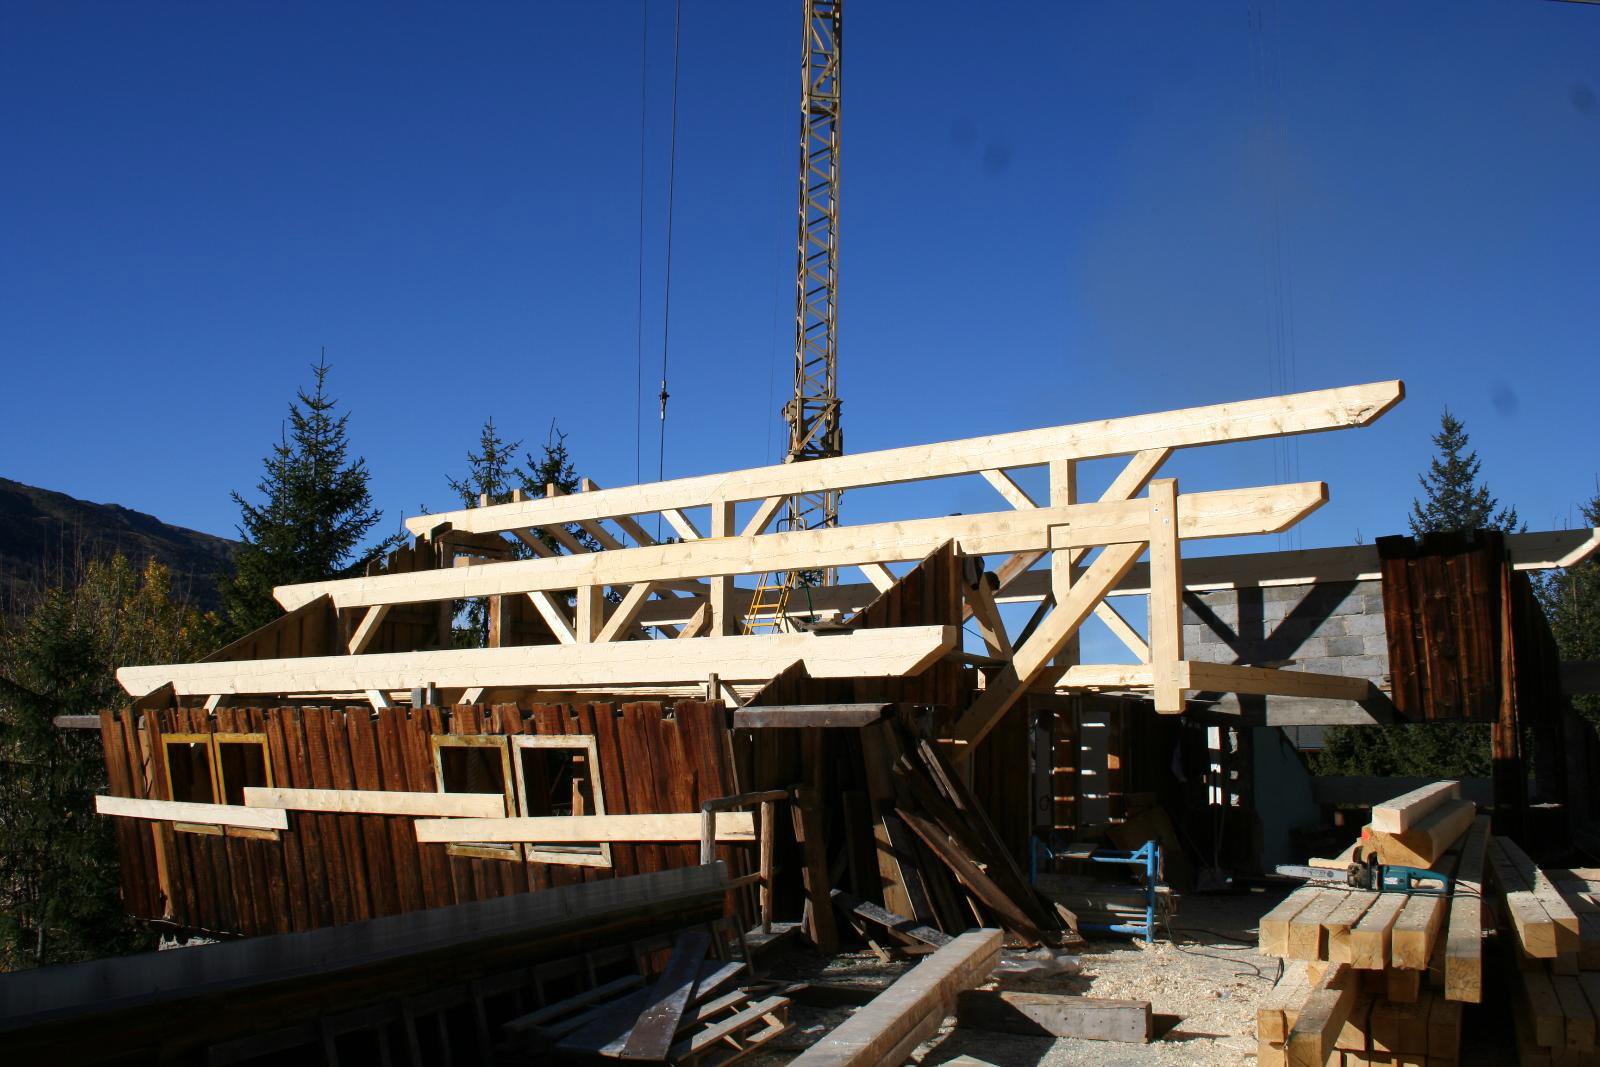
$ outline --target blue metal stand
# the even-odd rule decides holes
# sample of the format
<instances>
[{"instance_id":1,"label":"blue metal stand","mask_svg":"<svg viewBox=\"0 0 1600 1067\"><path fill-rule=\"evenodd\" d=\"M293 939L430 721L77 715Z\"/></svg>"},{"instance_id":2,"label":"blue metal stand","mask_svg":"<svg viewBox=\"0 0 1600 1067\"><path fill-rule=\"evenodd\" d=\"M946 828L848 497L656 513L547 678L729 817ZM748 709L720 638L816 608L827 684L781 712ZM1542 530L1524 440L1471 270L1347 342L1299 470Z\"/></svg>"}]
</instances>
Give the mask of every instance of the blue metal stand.
<instances>
[{"instance_id":1,"label":"blue metal stand","mask_svg":"<svg viewBox=\"0 0 1600 1067\"><path fill-rule=\"evenodd\" d=\"M1140 868L1141 885L1128 887L1116 886L1118 892L1130 890L1138 894L1144 905L1144 918L1142 922L1132 921L1114 924L1079 922L1079 931L1133 935L1147 940L1154 940L1156 925L1157 890L1163 877L1162 856L1159 844L1152 839L1133 852L1095 848L1070 849L1057 851L1035 838L1036 848L1051 860L1064 859L1081 862L1116 864Z\"/></svg>"}]
</instances>

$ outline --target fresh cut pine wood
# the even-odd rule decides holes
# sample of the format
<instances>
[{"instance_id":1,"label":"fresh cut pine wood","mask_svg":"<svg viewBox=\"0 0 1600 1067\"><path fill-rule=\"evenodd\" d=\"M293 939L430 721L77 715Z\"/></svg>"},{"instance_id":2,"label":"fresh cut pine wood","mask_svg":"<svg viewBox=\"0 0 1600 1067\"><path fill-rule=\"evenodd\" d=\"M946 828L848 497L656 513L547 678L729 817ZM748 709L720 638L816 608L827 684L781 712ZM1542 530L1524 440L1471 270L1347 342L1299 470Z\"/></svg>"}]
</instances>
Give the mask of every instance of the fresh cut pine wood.
<instances>
[{"instance_id":1,"label":"fresh cut pine wood","mask_svg":"<svg viewBox=\"0 0 1600 1067\"><path fill-rule=\"evenodd\" d=\"M1399 834L1409 830L1427 815L1446 801L1458 799L1460 794L1459 781L1442 781L1423 786L1372 808L1369 823L1374 831Z\"/></svg>"},{"instance_id":2,"label":"fresh cut pine wood","mask_svg":"<svg viewBox=\"0 0 1600 1067\"><path fill-rule=\"evenodd\" d=\"M1364 856L1376 855L1381 864L1431 868L1471 826L1476 813L1475 805L1470 800L1448 800L1442 802L1404 833L1386 833L1374 831L1363 843L1361 851Z\"/></svg>"}]
</instances>

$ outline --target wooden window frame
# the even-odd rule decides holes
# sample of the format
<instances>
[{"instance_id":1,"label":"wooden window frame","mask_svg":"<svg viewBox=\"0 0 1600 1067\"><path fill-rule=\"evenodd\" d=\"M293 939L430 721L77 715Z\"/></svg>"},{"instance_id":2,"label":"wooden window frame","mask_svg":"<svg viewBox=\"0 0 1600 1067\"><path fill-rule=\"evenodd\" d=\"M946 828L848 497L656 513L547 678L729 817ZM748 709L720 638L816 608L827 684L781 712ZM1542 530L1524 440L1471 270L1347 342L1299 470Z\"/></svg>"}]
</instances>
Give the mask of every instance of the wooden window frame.
<instances>
[{"instance_id":1,"label":"wooden window frame","mask_svg":"<svg viewBox=\"0 0 1600 1067\"><path fill-rule=\"evenodd\" d=\"M531 816L523 784L523 754L530 750L566 750L583 752L588 760L589 777L596 815L607 815L603 793L595 735L580 734L510 735L516 784L518 811L523 818ZM542 849L536 844L523 844L526 862L605 868L613 867L611 843L601 841L598 853L590 854Z\"/></svg>"},{"instance_id":2,"label":"wooden window frame","mask_svg":"<svg viewBox=\"0 0 1600 1067\"><path fill-rule=\"evenodd\" d=\"M205 746L207 767L210 773L211 796L209 803L226 805L226 786L218 747L218 743L257 744L260 748L269 786L274 783L271 755L266 733L260 732L207 732L203 733L168 733L160 735L162 761L166 777L167 800L173 800L171 764L169 750L170 744L199 744ZM276 841L281 839L279 831L176 821L172 823L174 831L211 836L225 836Z\"/></svg>"},{"instance_id":3,"label":"wooden window frame","mask_svg":"<svg viewBox=\"0 0 1600 1067\"><path fill-rule=\"evenodd\" d=\"M500 753L506 815L510 818L517 810L517 791L514 782L509 740L512 735L500 734L432 734L431 743L437 791L442 794L448 793L445 787L441 750L445 748L495 748ZM450 844L446 846L448 855L499 860L522 860L524 847L518 844L496 845L485 844Z\"/></svg>"}]
</instances>

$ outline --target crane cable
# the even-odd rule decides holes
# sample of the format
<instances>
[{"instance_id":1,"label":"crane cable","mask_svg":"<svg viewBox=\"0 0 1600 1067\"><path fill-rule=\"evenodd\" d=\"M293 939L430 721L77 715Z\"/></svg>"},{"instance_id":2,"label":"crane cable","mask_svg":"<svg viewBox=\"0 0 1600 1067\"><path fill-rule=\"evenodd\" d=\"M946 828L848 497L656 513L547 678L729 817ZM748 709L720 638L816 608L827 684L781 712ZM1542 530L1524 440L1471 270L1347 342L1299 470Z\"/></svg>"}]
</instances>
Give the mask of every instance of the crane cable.
<instances>
[{"instance_id":1,"label":"crane cable","mask_svg":"<svg viewBox=\"0 0 1600 1067\"><path fill-rule=\"evenodd\" d=\"M674 42L667 216L665 284L664 300L661 383L659 396L660 408L658 451L658 480L664 479L664 459L668 390L668 363L670 332L670 310L677 137L678 127L678 97L681 50L681 0L676 0L674 16Z\"/></svg>"},{"instance_id":2,"label":"crane cable","mask_svg":"<svg viewBox=\"0 0 1600 1067\"><path fill-rule=\"evenodd\" d=\"M638 235L636 321L636 483L642 483L642 416L644 265L645 237L645 202L648 59L649 0L641 0L641 51L638 210Z\"/></svg>"}]
</instances>

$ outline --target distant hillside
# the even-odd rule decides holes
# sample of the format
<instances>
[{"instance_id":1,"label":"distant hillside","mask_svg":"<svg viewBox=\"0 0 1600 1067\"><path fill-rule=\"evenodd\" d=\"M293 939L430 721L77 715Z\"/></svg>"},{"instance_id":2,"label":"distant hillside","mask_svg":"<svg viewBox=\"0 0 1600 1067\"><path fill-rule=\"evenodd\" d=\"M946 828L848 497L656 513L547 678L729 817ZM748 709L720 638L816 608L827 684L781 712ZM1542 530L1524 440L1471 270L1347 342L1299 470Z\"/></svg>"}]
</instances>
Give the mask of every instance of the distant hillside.
<instances>
[{"instance_id":1,"label":"distant hillside","mask_svg":"<svg viewBox=\"0 0 1600 1067\"><path fill-rule=\"evenodd\" d=\"M141 565L151 557L171 568L175 589L203 608L218 607L217 575L229 568L235 541L164 523L155 517L116 505L89 502L0 477L0 611L11 612L41 585L53 584L87 558L120 552Z\"/></svg>"}]
</instances>

